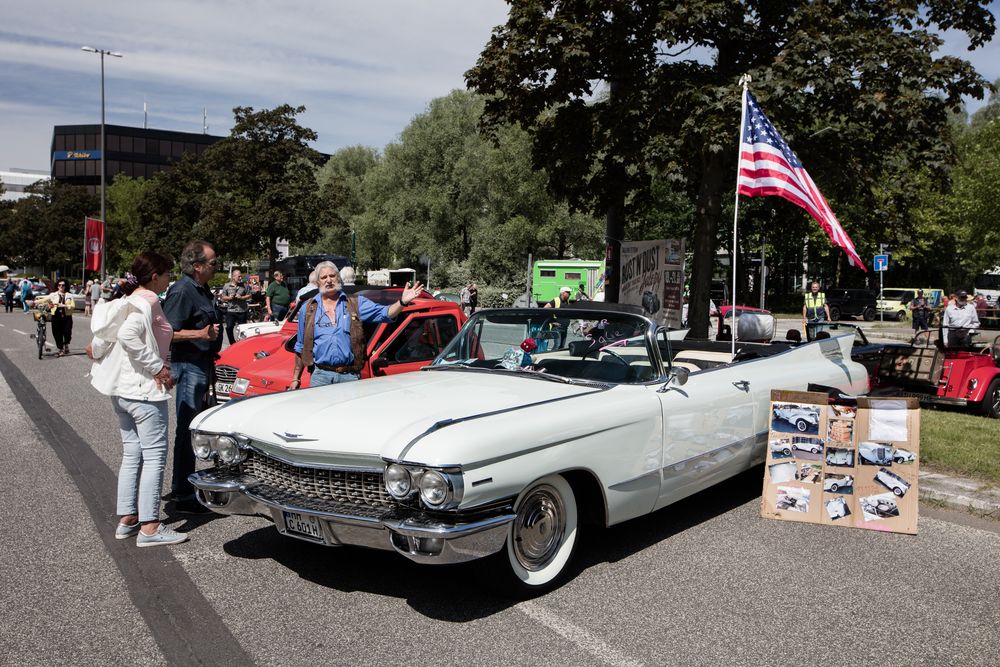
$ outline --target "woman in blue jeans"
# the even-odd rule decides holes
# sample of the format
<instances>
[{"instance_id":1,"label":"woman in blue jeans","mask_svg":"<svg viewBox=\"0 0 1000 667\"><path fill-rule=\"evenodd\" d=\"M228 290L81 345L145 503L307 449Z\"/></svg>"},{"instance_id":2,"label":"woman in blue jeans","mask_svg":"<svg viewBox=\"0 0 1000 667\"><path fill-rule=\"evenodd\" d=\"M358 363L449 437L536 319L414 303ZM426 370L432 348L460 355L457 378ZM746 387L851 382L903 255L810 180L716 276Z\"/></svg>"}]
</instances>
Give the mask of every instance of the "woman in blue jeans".
<instances>
[{"instance_id":1,"label":"woman in blue jeans","mask_svg":"<svg viewBox=\"0 0 1000 667\"><path fill-rule=\"evenodd\" d=\"M173 530L160 523L160 498L167 452L168 406L169 391L173 385L169 364L170 341L174 332L163 314L157 294L168 287L172 260L156 253L146 252L135 259L122 290L125 298L113 300L96 308L92 320L92 329L95 337L90 356L99 360L92 372L92 384L111 398L118 419L123 446L123 457L118 479L117 512L120 518L115 535L118 540L136 536L138 547L176 544L187 540L187 535Z\"/></svg>"}]
</instances>

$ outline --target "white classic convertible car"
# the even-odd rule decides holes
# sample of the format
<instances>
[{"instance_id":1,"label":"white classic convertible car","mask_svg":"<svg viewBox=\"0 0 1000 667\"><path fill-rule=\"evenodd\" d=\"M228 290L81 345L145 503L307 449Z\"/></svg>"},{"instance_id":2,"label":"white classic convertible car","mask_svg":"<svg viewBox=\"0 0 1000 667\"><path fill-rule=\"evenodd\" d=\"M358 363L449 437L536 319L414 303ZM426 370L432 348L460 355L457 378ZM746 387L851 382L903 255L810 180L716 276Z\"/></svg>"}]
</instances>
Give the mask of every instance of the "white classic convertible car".
<instances>
[{"instance_id":1,"label":"white classic convertible car","mask_svg":"<svg viewBox=\"0 0 1000 667\"><path fill-rule=\"evenodd\" d=\"M418 372L233 401L199 414L192 424L194 453L214 465L190 476L202 504L222 514L262 514L271 518L281 534L330 546L351 545L392 550L421 563L452 563L492 556L502 561L514 584L530 591L556 584L571 557L581 526L615 524L655 511L760 463L765 458L772 388L806 389L809 382L855 394L868 389L865 367L851 360L851 335L800 345L737 342L735 360L728 342L671 340L669 331L622 306L595 304L587 308L491 310L476 313L430 367Z\"/></svg>"}]
</instances>

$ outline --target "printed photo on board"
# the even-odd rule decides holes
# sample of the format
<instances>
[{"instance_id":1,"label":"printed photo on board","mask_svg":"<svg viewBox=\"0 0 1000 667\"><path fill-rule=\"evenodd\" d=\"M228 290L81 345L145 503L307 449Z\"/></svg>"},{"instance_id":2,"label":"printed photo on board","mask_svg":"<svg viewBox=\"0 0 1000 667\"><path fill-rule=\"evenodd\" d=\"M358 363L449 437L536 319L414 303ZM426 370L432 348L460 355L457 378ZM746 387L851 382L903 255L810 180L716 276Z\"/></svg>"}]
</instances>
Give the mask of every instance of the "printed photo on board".
<instances>
[{"instance_id":1,"label":"printed photo on board","mask_svg":"<svg viewBox=\"0 0 1000 667\"><path fill-rule=\"evenodd\" d=\"M853 494L854 477L850 475L840 475L827 473L824 477L824 491L836 493L840 493Z\"/></svg>"},{"instance_id":2,"label":"printed photo on board","mask_svg":"<svg viewBox=\"0 0 1000 667\"><path fill-rule=\"evenodd\" d=\"M860 498L860 505L863 517L865 521L879 520L888 518L899 517L899 510L895 496L891 492Z\"/></svg>"},{"instance_id":3,"label":"printed photo on board","mask_svg":"<svg viewBox=\"0 0 1000 667\"><path fill-rule=\"evenodd\" d=\"M777 459L791 457L792 453L791 444L791 439L773 439L769 441L769 447L772 458Z\"/></svg>"},{"instance_id":4,"label":"printed photo on board","mask_svg":"<svg viewBox=\"0 0 1000 667\"><path fill-rule=\"evenodd\" d=\"M771 483L782 483L794 480L796 475L796 464L793 462L786 462L784 463L774 464L769 466L769 472Z\"/></svg>"},{"instance_id":5,"label":"printed photo on board","mask_svg":"<svg viewBox=\"0 0 1000 667\"><path fill-rule=\"evenodd\" d=\"M809 510L810 495L810 490L797 487L777 486L776 505L776 510L786 510L807 513Z\"/></svg>"},{"instance_id":6,"label":"printed photo on board","mask_svg":"<svg viewBox=\"0 0 1000 667\"><path fill-rule=\"evenodd\" d=\"M903 448L896 448L893 455L893 463L900 464L908 464L916 462L916 455L915 453Z\"/></svg>"},{"instance_id":7,"label":"printed photo on board","mask_svg":"<svg viewBox=\"0 0 1000 667\"><path fill-rule=\"evenodd\" d=\"M828 408L828 416L832 418L848 418L853 419L856 415L857 408L853 406L830 405Z\"/></svg>"},{"instance_id":8,"label":"printed photo on board","mask_svg":"<svg viewBox=\"0 0 1000 667\"><path fill-rule=\"evenodd\" d=\"M875 476L875 480L893 492L893 494L899 497L903 497L910 488L910 483L898 475L884 468L880 468L879 472Z\"/></svg>"},{"instance_id":9,"label":"printed photo on board","mask_svg":"<svg viewBox=\"0 0 1000 667\"><path fill-rule=\"evenodd\" d=\"M819 438L808 436L793 436L791 446L793 455L797 458L808 460L821 460L824 446L823 440Z\"/></svg>"},{"instance_id":10,"label":"printed photo on board","mask_svg":"<svg viewBox=\"0 0 1000 667\"><path fill-rule=\"evenodd\" d=\"M828 434L830 440L838 442L851 443L853 435L854 420L848 420L836 419L829 421Z\"/></svg>"},{"instance_id":11,"label":"printed photo on board","mask_svg":"<svg viewBox=\"0 0 1000 667\"><path fill-rule=\"evenodd\" d=\"M826 458L826 465L838 467L854 467L854 449L831 447L827 449Z\"/></svg>"},{"instance_id":12,"label":"printed photo on board","mask_svg":"<svg viewBox=\"0 0 1000 667\"><path fill-rule=\"evenodd\" d=\"M820 407L815 405L783 404L773 404L772 424L771 425L772 431L778 432L807 434L818 435L819 429Z\"/></svg>"},{"instance_id":13,"label":"printed photo on board","mask_svg":"<svg viewBox=\"0 0 1000 667\"><path fill-rule=\"evenodd\" d=\"M890 444L868 441L864 441L858 444L858 455L860 464L865 465L892 466L894 448Z\"/></svg>"},{"instance_id":14,"label":"printed photo on board","mask_svg":"<svg viewBox=\"0 0 1000 667\"><path fill-rule=\"evenodd\" d=\"M818 481L822 473L822 467L820 464L812 463L804 463L799 467L795 478L799 481L807 483L813 483Z\"/></svg>"},{"instance_id":15,"label":"printed photo on board","mask_svg":"<svg viewBox=\"0 0 1000 667\"><path fill-rule=\"evenodd\" d=\"M832 520L835 520L849 516L851 513L845 498L838 497L827 501L823 504L828 515Z\"/></svg>"}]
</instances>

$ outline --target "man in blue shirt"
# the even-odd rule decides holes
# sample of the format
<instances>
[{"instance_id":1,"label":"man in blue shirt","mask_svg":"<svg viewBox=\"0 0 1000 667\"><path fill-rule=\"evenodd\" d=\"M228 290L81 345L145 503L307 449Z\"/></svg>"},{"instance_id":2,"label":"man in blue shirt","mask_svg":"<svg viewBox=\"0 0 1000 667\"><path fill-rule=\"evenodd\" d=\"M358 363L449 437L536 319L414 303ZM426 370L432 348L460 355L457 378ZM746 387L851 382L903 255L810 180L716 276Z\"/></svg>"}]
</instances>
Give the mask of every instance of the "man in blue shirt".
<instances>
[{"instance_id":1,"label":"man in blue shirt","mask_svg":"<svg viewBox=\"0 0 1000 667\"><path fill-rule=\"evenodd\" d=\"M312 299L298 319L298 335L294 350L297 356L295 369L290 389L298 389L303 368L312 366L310 383L311 387L358 380L364 360L364 340L361 322L380 323L394 321L399 315L424 289L419 281L412 287L407 283L398 301L389 306L379 305L362 296L349 297L344 293L340 273L333 262L321 262L316 268L320 292ZM307 321L312 323L311 331L307 329Z\"/></svg>"}]
</instances>

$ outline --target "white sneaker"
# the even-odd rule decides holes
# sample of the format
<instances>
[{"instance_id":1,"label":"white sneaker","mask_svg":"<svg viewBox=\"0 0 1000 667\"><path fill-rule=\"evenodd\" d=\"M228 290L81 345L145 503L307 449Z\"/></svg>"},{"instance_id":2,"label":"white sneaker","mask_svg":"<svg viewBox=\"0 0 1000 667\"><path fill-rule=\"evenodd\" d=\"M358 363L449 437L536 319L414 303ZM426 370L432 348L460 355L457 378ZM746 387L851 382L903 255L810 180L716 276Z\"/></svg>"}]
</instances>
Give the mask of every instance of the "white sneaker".
<instances>
[{"instance_id":1,"label":"white sneaker","mask_svg":"<svg viewBox=\"0 0 1000 667\"><path fill-rule=\"evenodd\" d=\"M177 532L167 527L161 523L154 534L148 535L140 531L137 536L136 541L138 547L145 547L163 545L170 545L184 542L189 539L187 534Z\"/></svg>"}]
</instances>

